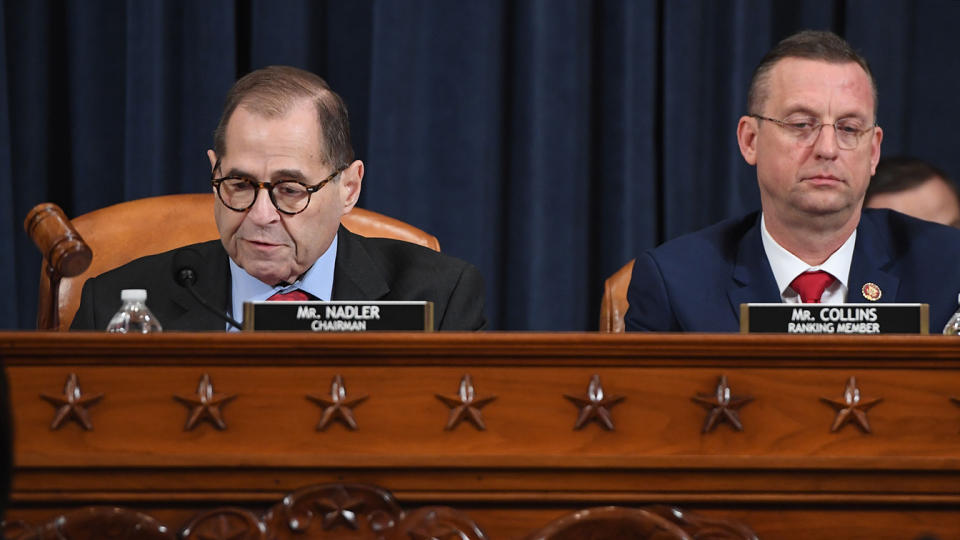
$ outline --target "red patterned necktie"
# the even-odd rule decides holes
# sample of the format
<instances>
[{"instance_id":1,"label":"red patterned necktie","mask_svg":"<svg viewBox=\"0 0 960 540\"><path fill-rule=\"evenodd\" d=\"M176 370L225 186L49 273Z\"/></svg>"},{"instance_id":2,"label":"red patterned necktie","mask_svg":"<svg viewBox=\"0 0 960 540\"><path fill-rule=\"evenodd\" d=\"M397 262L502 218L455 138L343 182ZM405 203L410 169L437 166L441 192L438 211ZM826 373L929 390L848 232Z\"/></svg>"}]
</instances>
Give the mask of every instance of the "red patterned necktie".
<instances>
[{"instance_id":1,"label":"red patterned necktie","mask_svg":"<svg viewBox=\"0 0 960 540\"><path fill-rule=\"evenodd\" d=\"M306 301L310 299L307 293L299 289L296 289L286 293L277 293L268 298L267 301Z\"/></svg>"},{"instance_id":2,"label":"red patterned necktie","mask_svg":"<svg viewBox=\"0 0 960 540\"><path fill-rule=\"evenodd\" d=\"M827 287L835 281L834 277L825 271L820 270L811 272L805 272L796 277L789 286L800 295L801 303L820 303L822 295Z\"/></svg>"}]
</instances>

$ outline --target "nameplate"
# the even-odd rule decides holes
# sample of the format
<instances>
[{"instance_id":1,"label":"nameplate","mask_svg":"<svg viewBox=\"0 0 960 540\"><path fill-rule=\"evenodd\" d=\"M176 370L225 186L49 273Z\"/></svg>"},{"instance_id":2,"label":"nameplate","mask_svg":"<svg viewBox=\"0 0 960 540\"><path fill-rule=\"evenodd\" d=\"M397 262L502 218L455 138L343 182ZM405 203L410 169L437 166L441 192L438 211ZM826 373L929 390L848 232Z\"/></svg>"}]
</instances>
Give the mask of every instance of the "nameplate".
<instances>
[{"instance_id":1,"label":"nameplate","mask_svg":"<svg viewBox=\"0 0 960 540\"><path fill-rule=\"evenodd\" d=\"M834 334L929 334L928 304L819 304L752 303L740 305L740 333Z\"/></svg>"},{"instance_id":2,"label":"nameplate","mask_svg":"<svg viewBox=\"0 0 960 540\"><path fill-rule=\"evenodd\" d=\"M260 331L269 330L328 332L401 331L433 331L433 303L425 301L334 301L330 302L312 301L296 302L276 301L272 302L244 302L244 314L243 329Z\"/></svg>"}]
</instances>

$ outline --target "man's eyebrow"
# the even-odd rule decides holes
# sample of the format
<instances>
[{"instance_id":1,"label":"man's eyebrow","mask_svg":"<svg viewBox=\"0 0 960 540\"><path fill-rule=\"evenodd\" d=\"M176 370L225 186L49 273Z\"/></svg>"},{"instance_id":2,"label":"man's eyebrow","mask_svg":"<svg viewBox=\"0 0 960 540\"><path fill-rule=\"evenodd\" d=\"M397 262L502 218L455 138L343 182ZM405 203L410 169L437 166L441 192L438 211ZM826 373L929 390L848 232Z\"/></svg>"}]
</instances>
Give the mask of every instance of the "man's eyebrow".
<instances>
[{"instance_id":1,"label":"man's eyebrow","mask_svg":"<svg viewBox=\"0 0 960 540\"><path fill-rule=\"evenodd\" d=\"M800 104L795 104L786 108L785 118L795 114L802 114L807 115L813 117L818 117L818 114L807 106Z\"/></svg>"},{"instance_id":2,"label":"man's eyebrow","mask_svg":"<svg viewBox=\"0 0 960 540\"><path fill-rule=\"evenodd\" d=\"M306 180L306 176L298 169L283 169L272 172L271 176L272 179L293 180L301 181ZM228 177L239 177L257 180L257 176L238 168L231 168L226 175Z\"/></svg>"},{"instance_id":3,"label":"man's eyebrow","mask_svg":"<svg viewBox=\"0 0 960 540\"><path fill-rule=\"evenodd\" d=\"M239 177L244 178L255 179L256 176L241 169L236 168L232 168L226 172L224 177Z\"/></svg>"},{"instance_id":4,"label":"man's eyebrow","mask_svg":"<svg viewBox=\"0 0 960 540\"><path fill-rule=\"evenodd\" d=\"M294 180L303 181L307 179L305 175L298 169L283 169L275 171L271 174L271 179Z\"/></svg>"},{"instance_id":5,"label":"man's eyebrow","mask_svg":"<svg viewBox=\"0 0 960 540\"><path fill-rule=\"evenodd\" d=\"M802 114L817 118L820 118L819 114L803 104L796 104L786 108L787 112L785 118L795 114ZM864 121L868 121L868 117L864 117L862 113L858 111L851 110L841 114L836 117L836 120L851 119L855 119Z\"/></svg>"}]
</instances>

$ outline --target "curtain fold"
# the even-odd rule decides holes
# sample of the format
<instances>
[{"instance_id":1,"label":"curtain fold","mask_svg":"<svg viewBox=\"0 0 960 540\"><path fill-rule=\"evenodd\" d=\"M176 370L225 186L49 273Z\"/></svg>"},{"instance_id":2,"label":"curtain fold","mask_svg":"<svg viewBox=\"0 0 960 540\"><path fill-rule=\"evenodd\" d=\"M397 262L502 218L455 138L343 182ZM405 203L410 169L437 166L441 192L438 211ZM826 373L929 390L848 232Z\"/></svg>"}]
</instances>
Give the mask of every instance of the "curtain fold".
<instances>
[{"instance_id":1,"label":"curtain fold","mask_svg":"<svg viewBox=\"0 0 960 540\"><path fill-rule=\"evenodd\" d=\"M125 200L170 193L207 191L209 170L206 156L227 89L238 76L270 64L291 64L323 75L349 105L354 146L367 168L360 205L412 223L437 235L445 252L477 264L487 282L487 312L494 330L595 330L603 279L643 250L759 205L755 173L740 157L734 133L754 65L775 42L804 27L838 31L867 56L878 80L885 155L910 154L928 160L960 179L960 158L951 126L960 123L960 60L954 22L960 19L960 3L949 0L810 0L791 2L764 0L468 0L340 1L332 0L87 0L0 2L0 249L1 293L8 299L0 310L0 328L33 328L40 257L22 230L23 219L34 204L52 200L73 216Z\"/></svg>"},{"instance_id":2,"label":"curtain fold","mask_svg":"<svg viewBox=\"0 0 960 540\"><path fill-rule=\"evenodd\" d=\"M20 265L16 264L19 260L15 256L17 248L16 239L23 236L22 228L18 228L16 218L19 208L15 199L13 180L12 160L13 142L10 130L10 108L7 55L6 48L8 34L5 19L5 0L0 0L0 248L5 255L0 258L0 275L4 276L1 293L6 297L7 301L0 304L0 326L9 328L16 327L19 320L19 308L21 304L16 285L24 278L20 274ZM29 268L29 264L24 264L25 267Z\"/></svg>"}]
</instances>

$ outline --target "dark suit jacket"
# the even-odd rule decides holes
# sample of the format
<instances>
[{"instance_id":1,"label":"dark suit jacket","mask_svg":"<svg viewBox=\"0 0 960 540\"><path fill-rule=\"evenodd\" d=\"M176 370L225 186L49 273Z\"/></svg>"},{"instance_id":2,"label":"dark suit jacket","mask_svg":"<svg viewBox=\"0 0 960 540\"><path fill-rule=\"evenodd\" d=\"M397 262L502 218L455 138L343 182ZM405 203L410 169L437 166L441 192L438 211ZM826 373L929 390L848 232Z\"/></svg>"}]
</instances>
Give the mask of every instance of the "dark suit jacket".
<instances>
[{"instance_id":1,"label":"dark suit jacket","mask_svg":"<svg viewBox=\"0 0 960 540\"><path fill-rule=\"evenodd\" d=\"M739 307L741 303L782 301L761 240L759 211L743 217L724 221L703 230L672 240L637 257L627 295L629 306L625 319L626 330L657 331L730 332L739 331ZM866 303L860 288L869 281L878 285L882 293L879 302L929 303L930 307L930 332L939 333L957 307L957 296L960 291L960 230L912 218L893 211L864 209L858 229L850 271L847 303Z\"/></svg>"},{"instance_id":2,"label":"dark suit jacket","mask_svg":"<svg viewBox=\"0 0 960 540\"><path fill-rule=\"evenodd\" d=\"M440 330L477 330L485 328L483 281L477 269L468 263L417 245L396 240L361 237L341 227L338 233L338 251L335 264L332 300L421 300L434 302L434 326ZM157 317L165 330L224 330L225 322L201 307L188 291L174 282L172 264L175 250L141 258L89 280L84 284L79 308L70 329L104 330L120 304L120 291L129 288L142 288L148 291L147 305ZM197 269L198 279L194 288L203 298L225 313L230 305L231 284L228 257L219 239L191 246L202 256L206 266Z\"/></svg>"}]
</instances>

